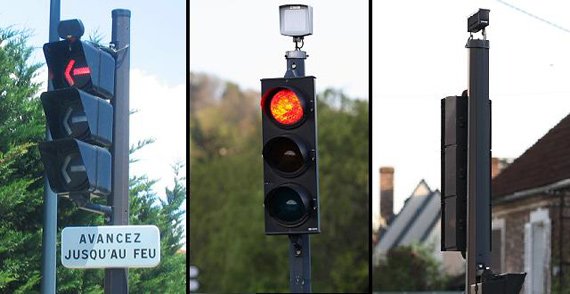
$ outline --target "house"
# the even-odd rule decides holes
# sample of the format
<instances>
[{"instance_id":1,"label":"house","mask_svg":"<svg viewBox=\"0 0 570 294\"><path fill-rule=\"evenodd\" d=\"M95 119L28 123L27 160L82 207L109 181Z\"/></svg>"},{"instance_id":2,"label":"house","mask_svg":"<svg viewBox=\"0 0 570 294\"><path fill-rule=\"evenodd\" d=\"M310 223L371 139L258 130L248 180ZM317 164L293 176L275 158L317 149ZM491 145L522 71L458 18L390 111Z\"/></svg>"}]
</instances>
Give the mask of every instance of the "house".
<instances>
[{"instance_id":1,"label":"house","mask_svg":"<svg viewBox=\"0 0 570 294\"><path fill-rule=\"evenodd\" d=\"M396 215L391 214L388 209L382 207L386 203L391 206L393 202L393 184L392 180L393 168L382 168L381 171L381 211L381 217L388 220L380 223L388 223L381 229L380 238L374 248L373 258L373 262L377 265L382 257L392 248L399 246L410 245L414 243L419 243L432 249L433 255L436 259L442 263L444 271L451 275L456 275L464 272L464 261L459 252L440 252L441 236L441 205L440 192L437 190L433 191L424 180L421 180L405 203L400 212ZM383 175L388 172L389 176L384 176L384 182L382 179Z\"/></svg>"},{"instance_id":2,"label":"house","mask_svg":"<svg viewBox=\"0 0 570 294\"><path fill-rule=\"evenodd\" d=\"M492 261L491 268L496 272L527 272L524 288L525 293L547 293L570 289L570 154L570 115L563 119L531 147L496 176L492 182Z\"/></svg>"}]
</instances>

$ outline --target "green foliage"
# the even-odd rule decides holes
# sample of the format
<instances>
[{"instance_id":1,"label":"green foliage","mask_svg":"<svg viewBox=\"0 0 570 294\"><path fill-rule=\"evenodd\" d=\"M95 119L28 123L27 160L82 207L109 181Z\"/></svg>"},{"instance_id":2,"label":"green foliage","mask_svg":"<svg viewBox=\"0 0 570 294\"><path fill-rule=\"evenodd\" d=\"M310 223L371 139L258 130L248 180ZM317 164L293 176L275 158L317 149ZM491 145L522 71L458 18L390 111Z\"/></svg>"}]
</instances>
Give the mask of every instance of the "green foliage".
<instances>
[{"instance_id":1,"label":"green foliage","mask_svg":"<svg viewBox=\"0 0 570 294\"><path fill-rule=\"evenodd\" d=\"M37 96L41 85L33 82L40 64L26 64L33 49L26 44L28 32L0 28L0 241L0 293L39 293L41 278L41 272L44 170L40 160L37 143L45 139L45 120L40 102ZM157 225L161 232L161 265L152 269L133 269L129 270L131 293L155 293L159 288L161 293L185 293L185 255L175 253L181 246L182 235L180 207L184 201L186 192L183 180L177 173L181 166L175 165L175 184L172 190L166 189L167 200L158 202L155 194L151 191L153 182L143 178L131 177L130 188L132 224L144 223ZM57 259L57 293L103 293L104 270L75 270L64 268ZM66 226L104 225L104 220L102 216L80 210L69 200L61 198L58 201L58 232ZM130 149L134 152L153 140L147 140ZM57 242L61 239L58 233Z\"/></svg>"},{"instance_id":2,"label":"green foliage","mask_svg":"<svg viewBox=\"0 0 570 294\"><path fill-rule=\"evenodd\" d=\"M559 267L560 261L558 254L555 253L551 258L551 265L558 268L557 272L553 270L550 277L551 283L550 289L552 294L570 294L570 287L567 286L570 284L570 279L566 275L570 269L569 265L563 265L562 268ZM529 276L527 274L526 279L529 279ZM562 279L562 284L561 281L561 277Z\"/></svg>"},{"instance_id":3,"label":"green foliage","mask_svg":"<svg viewBox=\"0 0 570 294\"><path fill-rule=\"evenodd\" d=\"M440 290L445 289L448 278L443 272L440 265L431 254L429 249L420 245L412 245L410 246L400 246L389 250L385 258L381 260L379 266L374 268L373 275L373 287L374 291L417 291Z\"/></svg>"},{"instance_id":4,"label":"green foliage","mask_svg":"<svg viewBox=\"0 0 570 294\"><path fill-rule=\"evenodd\" d=\"M369 202L370 196L368 187L369 175L369 107L367 101L351 100L341 92L329 89L318 97L318 134L321 219L322 234L312 239L314 248L325 248L328 252L323 255L316 254L313 267L314 287L323 291L347 292L369 291L369 265L368 267L370 237L367 225L369 221Z\"/></svg>"},{"instance_id":5,"label":"green foliage","mask_svg":"<svg viewBox=\"0 0 570 294\"><path fill-rule=\"evenodd\" d=\"M151 189L154 182L144 177L132 177L130 185L130 225L157 225L161 234L161 262L157 267L145 269L129 269L129 292L134 293L152 293L160 289L160 293L185 293L186 254L177 253L182 246L183 234L182 220L181 216L184 212L181 208L186 198L186 189L184 183L185 179L179 176L179 171L183 166L177 163L174 167L175 180L173 189L165 189L166 200L158 199L156 194ZM161 205L156 205L157 201Z\"/></svg>"},{"instance_id":6,"label":"green foliage","mask_svg":"<svg viewBox=\"0 0 570 294\"><path fill-rule=\"evenodd\" d=\"M261 142L261 118L259 106L259 93L241 91L237 86L230 83L224 84L210 77L191 74L191 115L190 119L191 149L191 194L190 239L191 263L199 268L200 292L289 292L288 236L265 236L264 229ZM321 223L323 233L311 236L313 292L369 292L369 237L368 233L369 213L368 168L369 152L368 101L351 100L339 91L328 90L318 97L318 123Z\"/></svg>"},{"instance_id":7,"label":"green foliage","mask_svg":"<svg viewBox=\"0 0 570 294\"><path fill-rule=\"evenodd\" d=\"M41 244L41 203L42 183L41 179L42 169L36 160L39 154L35 143L43 139L44 123L38 99L32 98L39 89L39 84L32 82L39 64L28 65L26 61L30 56L33 49L25 44L29 33L8 28L0 30L0 217L0 293L28 293L36 291L40 278L40 255L33 252L39 252L39 244Z\"/></svg>"}]
</instances>

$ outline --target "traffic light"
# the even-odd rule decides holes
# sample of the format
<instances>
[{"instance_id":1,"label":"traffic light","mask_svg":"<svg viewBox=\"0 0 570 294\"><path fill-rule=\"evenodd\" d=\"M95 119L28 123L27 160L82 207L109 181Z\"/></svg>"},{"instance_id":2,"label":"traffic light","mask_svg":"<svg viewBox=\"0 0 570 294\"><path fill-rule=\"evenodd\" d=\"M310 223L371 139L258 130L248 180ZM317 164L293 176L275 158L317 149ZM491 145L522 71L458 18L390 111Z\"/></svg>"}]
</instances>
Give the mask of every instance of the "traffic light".
<instances>
[{"instance_id":1,"label":"traffic light","mask_svg":"<svg viewBox=\"0 0 570 294\"><path fill-rule=\"evenodd\" d=\"M56 42L46 43L43 48L49 73L49 80L52 82L54 89L60 89L68 87L74 87L93 94L101 96L106 99L111 99L114 93L115 71L115 59L109 52L97 47L91 43L82 41L78 39L70 39Z\"/></svg>"},{"instance_id":2,"label":"traffic light","mask_svg":"<svg viewBox=\"0 0 570 294\"><path fill-rule=\"evenodd\" d=\"M314 76L302 77L262 79L261 102L262 112L264 179L265 234L295 234L320 233L319 216L316 113L316 104L314 82Z\"/></svg>"},{"instance_id":3,"label":"traffic light","mask_svg":"<svg viewBox=\"0 0 570 294\"><path fill-rule=\"evenodd\" d=\"M78 38L72 37L64 40L45 44L43 48L49 73L49 81L53 87L52 91L42 93L40 97L46 117L47 125L53 141L40 142L39 147L41 157L51 189L59 195L76 199L89 200L91 196L105 197L111 193L111 155L108 149L112 144L113 118L113 107L106 99L113 99L115 78L115 60L112 54L91 43L82 41Z\"/></svg>"},{"instance_id":4,"label":"traffic light","mask_svg":"<svg viewBox=\"0 0 570 294\"><path fill-rule=\"evenodd\" d=\"M50 186L54 192L61 196L71 196L72 198L76 195L81 196L88 194L92 194L98 196L105 196L109 194L111 190L111 176L109 172L104 172L111 169L111 155L106 149L85 143L79 140L69 138L40 143L40 151Z\"/></svg>"},{"instance_id":5,"label":"traffic light","mask_svg":"<svg viewBox=\"0 0 570 294\"><path fill-rule=\"evenodd\" d=\"M442 183L441 206L441 251L461 251L464 256L466 245L467 203L467 151L468 113L467 92L465 91L462 96L453 96L447 97L441 100L442 117L441 156L441 177Z\"/></svg>"}]
</instances>

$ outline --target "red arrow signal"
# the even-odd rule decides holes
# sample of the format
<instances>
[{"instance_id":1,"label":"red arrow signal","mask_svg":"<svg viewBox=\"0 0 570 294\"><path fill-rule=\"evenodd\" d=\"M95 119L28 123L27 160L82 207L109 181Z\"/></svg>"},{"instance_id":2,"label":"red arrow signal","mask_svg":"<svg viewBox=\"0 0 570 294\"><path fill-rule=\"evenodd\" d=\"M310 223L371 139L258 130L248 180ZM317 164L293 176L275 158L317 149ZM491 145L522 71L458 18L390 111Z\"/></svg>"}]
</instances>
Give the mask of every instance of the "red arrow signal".
<instances>
[{"instance_id":1,"label":"red arrow signal","mask_svg":"<svg viewBox=\"0 0 570 294\"><path fill-rule=\"evenodd\" d=\"M73 68L75 64L75 60L74 59L70 59L68 63L64 72L64 75L66 80L69 85L69 86L73 86L75 83L74 78L73 80L72 75L75 76L82 75L86 75L90 74L90 68L86 66L84 67Z\"/></svg>"}]
</instances>

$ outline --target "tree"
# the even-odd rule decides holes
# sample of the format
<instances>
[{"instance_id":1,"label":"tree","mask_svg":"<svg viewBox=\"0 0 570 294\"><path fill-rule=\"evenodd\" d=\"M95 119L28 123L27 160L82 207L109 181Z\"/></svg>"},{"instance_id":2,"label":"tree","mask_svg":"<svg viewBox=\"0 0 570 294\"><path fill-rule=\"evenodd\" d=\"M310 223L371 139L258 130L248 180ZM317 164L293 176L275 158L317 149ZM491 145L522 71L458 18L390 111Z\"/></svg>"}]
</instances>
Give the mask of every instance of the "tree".
<instances>
[{"instance_id":1,"label":"tree","mask_svg":"<svg viewBox=\"0 0 570 294\"><path fill-rule=\"evenodd\" d=\"M322 234L312 239L314 248L325 248L323 254L315 254L313 270L316 289L327 292L369 292L369 268L368 261L370 254L369 248L370 236L368 228L369 218L369 201L370 197L369 184L369 101L351 99L339 90L328 89L318 96L318 144L320 160L319 165Z\"/></svg>"},{"instance_id":2,"label":"tree","mask_svg":"<svg viewBox=\"0 0 570 294\"><path fill-rule=\"evenodd\" d=\"M172 189L165 188L166 200L158 199L156 194L151 189L155 182L144 177L132 177L130 185L130 225L156 225L161 233L161 262L157 267L146 269L129 269L129 291L133 293L152 293L160 289L160 293L184 293L186 277L186 255L178 252L181 248L184 236L181 217L184 212L181 208L186 198L186 189L184 183L185 179L179 176L179 171L183 167L180 162L173 167L175 176L174 187Z\"/></svg>"},{"instance_id":3,"label":"tree","mask_svg":"<svg viewBox=\"0 0 570 294\"><path fill-rule=\"evenodd\" d=\"M8 293L27 292L38 288L40 279L40 255L33 253L40 252L42 213L41 205L42 199L42 168L38 162L39 154L36 145L44 136L44 122L39 101L34 96L39 90L39 84L32 81L40 64L27 64L33 48L26 46L28 32L9 29L0 29L0 241L0 292Z\"/></svg>"},{"instance_id":4,"label":"tree","mask_svg":"<svg viewBox=\"0 0 570 294\"><path fill-rule=\"evenodd\" d=\"M374 291L416 291L439 290L445 289L445 284L449 278L440 270L441 266L432 256L429 249L416 244L417 245L395 247L389 250L385 258L381 260L379 266L374 268L373 279L373 287Z\"/></svg>"}]
</instances>

